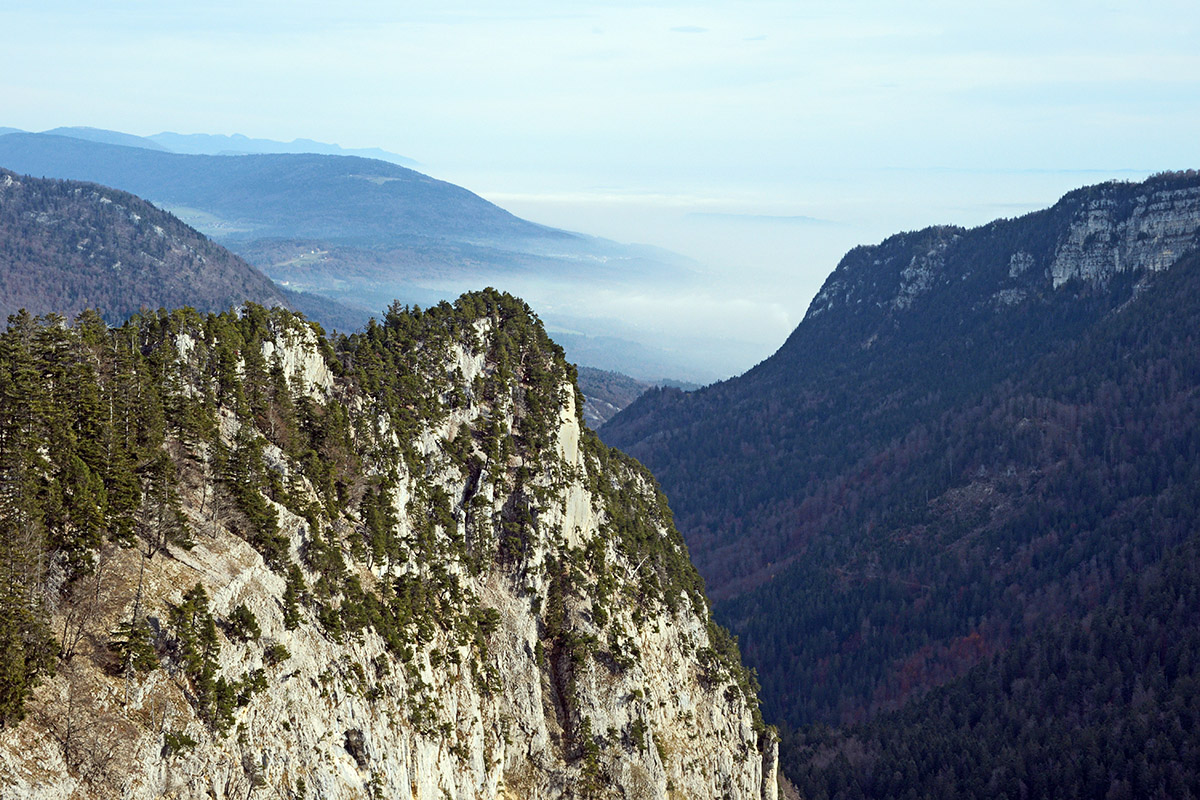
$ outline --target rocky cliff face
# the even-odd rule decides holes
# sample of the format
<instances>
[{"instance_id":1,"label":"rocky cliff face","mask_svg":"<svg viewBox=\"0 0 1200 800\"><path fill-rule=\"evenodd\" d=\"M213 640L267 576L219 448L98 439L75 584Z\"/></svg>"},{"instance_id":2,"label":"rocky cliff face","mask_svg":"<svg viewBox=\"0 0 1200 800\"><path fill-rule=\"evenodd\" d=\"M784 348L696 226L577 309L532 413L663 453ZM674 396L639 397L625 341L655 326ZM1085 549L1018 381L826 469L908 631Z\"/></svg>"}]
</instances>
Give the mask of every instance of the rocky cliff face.
<instances>
[{"instance_id":1,"label":"rocky cliff face","mask_svg":"<svg viewBox=\"0 0 1200 800\"><path fill-rule=\"evenodd\" d=\"M573 373L522 304L491 292L422 313L392 312L384 323L331 347L286 312L261 312L222 322L182 314L140 329L142 349L162 354L165 406L208 418L208 434L167 433L162 446L177 467L177 496L187 529L156 550L148 484L135 546L99 545L88 569L52 597L52 628L76 644L28 701L26 720L0 731L0 798L341 798L776 797L775 742L758 715L754 679L740 666L732 640L709 620L707 602L660 492L645 469L603 445L581 425ZM117 633L123 625L147 629L140 663ZM232 340L239 345L234 365L223 360Z\"/></svg>"},{"instance_id":2,"label":"rocky cliff face","mask_svg":"<svg viewBox=\"0 0 1200 800\"><path fill-rule=\"evenodd\" d=\"M970 282L976 302L962 310L973 311L982 297L990 299L986 306L998 311L1061 288L1075 278L1085 287L1103 286L1122 272L1137 275L1161 271L1197 248L1200 237L1200 186L1194 173L1168 173L1139 184L1111 182L1070 192L1055 207L1012 220L1000 220L975 230L943 226L893 236L878 245L855 248L844 258L812 302L806 318L815 319L835 310L852 315L911 312L927 296L952 294L955 283Z\"/></svg>"},{"instance_id":3,"label":"rocky cliff face","mask_svg":"<svg viewBox=\"0 0 1200 800\"><path fill-rule=\"evenodd\" d=\"M1150 187L1131 198L1123 197L1122 187L1103 187L1083 201L1066 233L1059 243L1049 267L1049 273L1055 289L1075 277L1091 282L1104 282L1118 272L1146 270L1156 272L1165 269L1196 248L1198 231L1197 210L1200 206L1200 186L1192 185Z\"/></svg>"}]
</instances>

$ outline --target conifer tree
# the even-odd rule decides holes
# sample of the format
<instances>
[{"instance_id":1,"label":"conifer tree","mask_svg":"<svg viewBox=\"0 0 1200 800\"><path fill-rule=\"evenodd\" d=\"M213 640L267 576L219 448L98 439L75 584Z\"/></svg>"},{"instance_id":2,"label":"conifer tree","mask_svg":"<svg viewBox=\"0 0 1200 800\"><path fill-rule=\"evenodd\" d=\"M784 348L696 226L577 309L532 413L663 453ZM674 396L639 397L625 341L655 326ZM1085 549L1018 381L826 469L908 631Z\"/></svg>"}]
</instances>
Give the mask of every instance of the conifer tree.
<instances>
[{"instance_id":1,"label":"conifer tree","mask_svg":"<svg viewBox=\"0 0 1200 800\"><path fill-rule=\"evenodd\" d=\"M0 337L0 726L20 721L24 714L23 705L41 675L52 670L55 649L43 606L45 565L45 533L40 497L40 477L46 470L38 417L45 400L31 349L35 321L24 312L9 319L9 330Z\"/></svg>"},{"instance_id":2,"label":"conifer tree","mask_svg":"<svg viewBox=\"0 0 1200 800\"><path fill-rule=\"evenodd\" d=\"M151 459L143 470L143 479L145 483L142 530L146 545L147 557L152 558L157 552L164 552L171 543L189 550L193 545L176 487L176 469L169 455L163 450L159 450Z\"/></svg>"}]
</instances>

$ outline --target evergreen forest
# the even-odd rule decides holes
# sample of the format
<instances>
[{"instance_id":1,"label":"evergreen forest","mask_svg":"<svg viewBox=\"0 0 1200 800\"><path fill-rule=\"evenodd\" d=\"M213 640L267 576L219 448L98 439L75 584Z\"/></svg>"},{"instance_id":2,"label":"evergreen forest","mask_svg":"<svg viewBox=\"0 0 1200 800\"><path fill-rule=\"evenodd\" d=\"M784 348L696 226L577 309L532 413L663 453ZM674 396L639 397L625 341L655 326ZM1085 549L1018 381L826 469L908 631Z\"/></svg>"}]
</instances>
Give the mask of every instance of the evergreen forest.
<instances>
[{"instance_id":1,"label":"evergreen forest","mask_svg":"<svg viewBox=\"0 0 1200 800\"><path fill-rule=\"evenodd\" d=\"M1082 244L1104 255L1151 240L1131 223L1153 197L1193 197L1197 175L1172 172L1139 184L1107 184L1071 193L1052 209L974 229L936 228L898 235L847 254L799 328L777 354L742 377L693 393L651 392L613 419L601 434L650 465L670 496L681 527L716 600L715 614L738 635L748 664L758 671L766 717L782 727L782 767L806 797L1188 797L1197 793L1195 722L1195 532L1200 529L1200 256L1185 255L1163 271L1115 270L1101 279L1065 278L1052 285L1049 270L1077 216L1102 207L1134 244L1093 237ZM1183 252L1196 244L1181 227Z\"/></svg>"}]
</instances>

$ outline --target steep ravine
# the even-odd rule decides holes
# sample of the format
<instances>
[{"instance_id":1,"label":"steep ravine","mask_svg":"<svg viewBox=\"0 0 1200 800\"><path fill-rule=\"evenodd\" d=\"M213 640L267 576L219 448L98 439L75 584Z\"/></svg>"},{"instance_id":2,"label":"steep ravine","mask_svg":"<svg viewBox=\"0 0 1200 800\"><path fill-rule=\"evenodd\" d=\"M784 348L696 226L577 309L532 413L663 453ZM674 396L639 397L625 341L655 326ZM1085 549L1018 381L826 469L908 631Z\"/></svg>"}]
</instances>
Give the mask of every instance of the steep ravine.
<instances>
[{"instance_id":1,"label":"steep ravine","mask_svg":"<svg viewBox=\"0 0 1200 800\"><path fill-rule=\"evenodd\" d=\"M757 714L754 678L742 668L731 640L709 621L707 602L661 494L645 469L604 445L581 424L572 370L521 302L489 291L420 313L397 309L361 335L327 344L297 316L259 309L207 318L187 312L137 319L99 343L74 329L64 332L103 398L115 397L120 347L135 341L137 384L168 412L161 443L141 452L169 454L171 482L187 529L171 528L149 467L139 469L142 497L133 538L104 537L65 578L43 580L46 614L63 653L25 703L25 719L0 729L0 798L464 798L776 798L776 742ZM117 646L130 621L148 630L141 663Z\"/></svg>"}]
</instances>

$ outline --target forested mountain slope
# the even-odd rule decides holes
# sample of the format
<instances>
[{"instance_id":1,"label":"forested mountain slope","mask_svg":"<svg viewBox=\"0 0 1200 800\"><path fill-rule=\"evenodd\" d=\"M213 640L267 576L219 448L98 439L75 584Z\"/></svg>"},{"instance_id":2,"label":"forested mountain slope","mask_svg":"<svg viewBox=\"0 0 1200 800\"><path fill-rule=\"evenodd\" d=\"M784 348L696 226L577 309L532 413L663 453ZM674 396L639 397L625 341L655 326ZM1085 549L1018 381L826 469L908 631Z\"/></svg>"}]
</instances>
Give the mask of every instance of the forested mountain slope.
<instances>
[{"instance_id":1,"label":"forested mountain slope","mask_svg":"<svg viewBox=\"0 0 1200 800\"><path fill-rule=\"evenodd\" d=\"M204 311L223 311L247 301L304 310L329 326L352 330L364 321L332 301L281 290L264 274L167 213L131 194L95 184L35 178L0 169L0 316L5 317L24 308L34 315L55 312L71 317L86 309L97 309L109 323L118 324L141 309L189 305Z\"/></svg>"},{"instance_id":2,"label":"forested mountain slope","mask_svg":"<svg viewBox=\"0 0 1200 800\"><path fill-rule=\"evenodd\" d=\"M1200 378L1195 332L1200 316L1196 250L1200 225L1200 177L1190 173L1158 176L1142 184L1106 184L1073 192L1050 210L973 229L933 228L851 251L830 277L803 322L777 354L743 377L687 395L650 392L604 427L604 437L645 461L662 481L699 567L762 681L767 716L796 727L815 722L845 724L902 706L902 714L874 724L921 724L915 700L978 665L998 664L1077 623L1086 630L1092 615L1128 613L1105 605L1121 585L1154 574L1200 524L1196 503ZM808 779L827 767L834 751L793 746L787 768ZM1013 756L1030 766L1068 757L1069 736L1028 760L1032 741L1018 737ZM1037 691L1017 691L1006 708L1010 719L1044 719ZM1050 716L1047 725L1101 725L1088 711L1083 719ZM972 764L955 782L959 790L980 778ZM970 692L949 684L950 696L970 708ZM893 792L873 773L875 795ZM1158 762L1165 775L1174 755Z\"/></svg>"},{"instance_id":3,"label":"forested mountain slope","mask_svg":"<svg viewBox=\"0 0 1200 800\"><path fill-rule=\"evenodd\" d=\"M0 798L225 798L267 795L285 798L776 797L775 742L757 714L755 687L728 635L709 620L707 600L662 496L644 468L600 443L581 423L573 371L524 303L490 290L421 312L396 307L362 333L326 340L302 317L253 305L215 316L184 310L143 314L112 330L90 312L68 327L58 318L14 317L0 345Z\"/></svg>"},{"instance_id":4,"label":"forested mountain slope","mask_svg":"<svg viewBox=\"0 0 1200 800\"><path fill-rule=\"evenodd\" d=\"M110 322L119 323L143 307L190 305L206 310L224 310L248 301L269 305L286 303L280 291L266 276L169 215L133 195L93 184L32 178L0 169L0 312L6 317L24 307L35 315L55 311L73 317L85 308L99 308Z\"/></svg>"},{"instance_id":5,"label":"forested mountain slope","mask_svg":"<svg viewBox=\"0 0 1200 800\"><path fill-rule=\"evenodd\" d=\"M1200 797L1200 773L1195 769L1200 748L1200 670L1195 661L1200 648L1200 543L1193 534L1183 545L1170 549L1158 563L1123 581L1114 598L1083 619L1058 619L922 699L868 723L837 732L816 726L788 739L789 751L785 757L804 797L932 797L1185 798Z\"/></svg>"},{"instance_id":6,"label":"forested mountain slope","mask_svg":"<svg viewBox=\"0 0 1200 800\"><path fill-rule=\"evenodd\" d=\"M947 415L925 441L899 443L884 454L880 474L904 467L881 496L905 515L859 545L846 570L860 585L836 585L824 600L798 592L804 580L739 597L726 611L739 622L751 661L770 662L786 654L815 668L773 674L770 681L812 681L809 709L830 701L836 687L820 681L820 670L835 663L844 676L835 692L842 699L858 691L870 710L903 708L851 736L880 737L856 771L839 772L814 753L793 749L791 764L820 784L854 775L875 797L894 796L881 779L885 761L924 754L907 767L914 786L930 787L953 760L955 794L982 797L1025 787L1037 795L1102 797L1115 786L1119 796L1188 796L1172 786L1200 790L1196 761L1195 688L1200 680L1194 647L1200 632L1196 530L1200 530L1200 301L1200 256L1192 255L1157 277L1140 298L1014 383L1000 387L979 403ZM812 616L830 620L858 615L858 638L809 662L822 646L788 649L764 620L812 599ZM904 508L904 497L923 492L937 462L949 459L947 468L964 477L923 511ZM908 704L927 687L958 675L978 661L981 665L928 699ZM781 696L793 700L800 692L784 688ZM1004 766L999 784L987 777Z\"/></svg>"}]
</instances>

